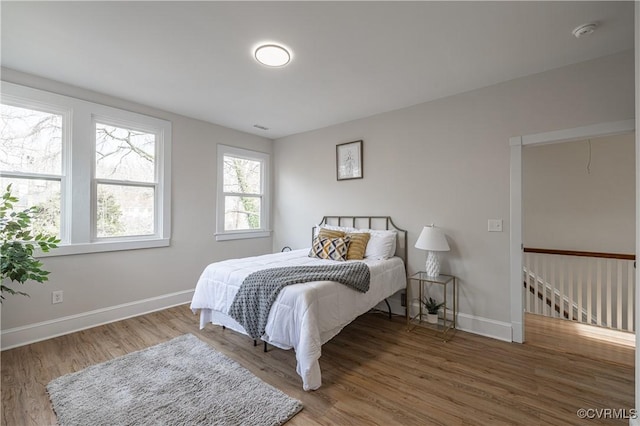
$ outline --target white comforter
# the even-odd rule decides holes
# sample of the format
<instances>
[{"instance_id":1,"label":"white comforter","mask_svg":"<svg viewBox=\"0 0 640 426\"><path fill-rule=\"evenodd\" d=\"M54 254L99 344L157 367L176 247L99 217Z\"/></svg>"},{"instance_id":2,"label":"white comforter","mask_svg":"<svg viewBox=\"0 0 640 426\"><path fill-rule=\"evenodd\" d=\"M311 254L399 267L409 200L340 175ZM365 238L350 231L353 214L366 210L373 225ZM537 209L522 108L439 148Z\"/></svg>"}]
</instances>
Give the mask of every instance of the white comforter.
<instances>
[{"instance_id":1,"label":"white comforter","mask_svg":"<svg viewBox=\"0 0 640 426\"><path fill-rule=\"evenodd\" d=\"M297 362L297 373L302 377L304 390L313 390L321 387L321 375L318 361L321 354L321 346L341 331L343 327L406 285L406 275L404 265L400 258L395 257L387 260L363 260L371 269L370 290L364 294L336 282L322 281L291 285L283 288L271 309L263 340L282 349L295 349ZM242 333L247 334L242 326L226 314L244 278L253 272L264 269L286 266L322 264L339 262L308 257L308 249L212 263L203 272L197 284L191 306L194 312L201 310L200 325L201 330L209 322L225 326Z\"/></svg>"}]
</instances>

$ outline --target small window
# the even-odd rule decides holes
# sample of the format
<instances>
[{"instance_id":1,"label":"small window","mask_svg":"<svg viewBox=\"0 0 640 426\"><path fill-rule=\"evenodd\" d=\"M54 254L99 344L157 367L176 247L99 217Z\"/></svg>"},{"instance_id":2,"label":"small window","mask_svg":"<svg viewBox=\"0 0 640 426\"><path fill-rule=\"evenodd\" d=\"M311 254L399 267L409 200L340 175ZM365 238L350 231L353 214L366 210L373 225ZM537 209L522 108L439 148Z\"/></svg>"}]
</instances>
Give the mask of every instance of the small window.
<instances>
[{"instance_id":1,"label":"small window","mask_svg":"<svg viewBox=\"0 0 640 426\"><path fill-rule=\"evenodd\" d=\"M269 200L268 195L268 182L269 154L220 145L218 145L218 187L217 240L260 237L269 236L268 226L269 222L268 213Z\"/></svg>"}]
</instances>

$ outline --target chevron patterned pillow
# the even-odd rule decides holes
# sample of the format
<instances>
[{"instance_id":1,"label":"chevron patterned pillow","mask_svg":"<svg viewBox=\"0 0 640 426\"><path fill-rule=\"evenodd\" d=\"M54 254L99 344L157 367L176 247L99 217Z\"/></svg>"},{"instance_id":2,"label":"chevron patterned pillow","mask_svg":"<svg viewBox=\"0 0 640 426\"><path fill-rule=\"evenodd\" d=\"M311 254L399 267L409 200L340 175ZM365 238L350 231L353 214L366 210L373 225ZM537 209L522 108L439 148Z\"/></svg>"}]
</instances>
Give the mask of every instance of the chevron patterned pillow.
<instances>
[{"instance_id":1,"label":"chevron patterned pillow","mask_svg":"<svg viewBox=\"0 0 640 426\"><path fill-rule=\"evenodd\" d=\"M317 236L319 237L314 238L311 249L309 253L309 257L313 257L341 261L346 261L349 243L349 238L328 238Z\"/></svg>"}]
</instances>

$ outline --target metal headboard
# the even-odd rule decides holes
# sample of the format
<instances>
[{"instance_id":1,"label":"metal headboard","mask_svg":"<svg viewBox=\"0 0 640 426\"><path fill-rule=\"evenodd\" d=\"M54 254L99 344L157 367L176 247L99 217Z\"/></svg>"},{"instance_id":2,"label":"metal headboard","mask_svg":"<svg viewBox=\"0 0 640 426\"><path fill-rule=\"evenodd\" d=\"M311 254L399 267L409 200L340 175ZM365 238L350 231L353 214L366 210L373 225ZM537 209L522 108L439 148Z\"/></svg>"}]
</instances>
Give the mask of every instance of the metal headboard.
<instances>
[{"instance_id":1,"label":"metal headboard","mask_svg":"<svg viewBox=\"0 0 640 426\"><path fill-rule=\"evenodd\" d=\"M361 229L384 230L395 230L397 233L396 255L402 258L405 264L405 268L407 268L407 255L408 251L407 236L407 231L396 226L390 216L324 216L318 225L328 225L352 227ZM312 238L313 238L316 225L312 229Z\"/></svg>"}]
</instances>

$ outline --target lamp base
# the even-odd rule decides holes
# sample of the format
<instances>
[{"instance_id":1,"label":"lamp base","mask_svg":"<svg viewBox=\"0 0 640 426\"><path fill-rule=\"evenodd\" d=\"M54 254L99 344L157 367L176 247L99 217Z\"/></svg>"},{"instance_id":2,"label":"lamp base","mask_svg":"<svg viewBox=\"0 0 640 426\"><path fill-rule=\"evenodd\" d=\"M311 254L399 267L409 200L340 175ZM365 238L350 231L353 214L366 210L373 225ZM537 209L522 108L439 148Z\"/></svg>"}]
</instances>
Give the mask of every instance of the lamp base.
<instances>
[{"instance_id":1,"label":"lamp base","mask_svg":"<svg viewBox=\"0 0 640 426\"><path fill-rule=\"evenodd\" d=\"M435 277L439 276L440 272L440 264L437 252L433 251L428 251L426 262L426 269L425 269L427 276L431 277Z\"/></svg>"}]
</instances>

